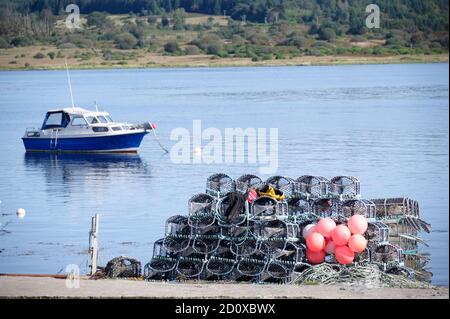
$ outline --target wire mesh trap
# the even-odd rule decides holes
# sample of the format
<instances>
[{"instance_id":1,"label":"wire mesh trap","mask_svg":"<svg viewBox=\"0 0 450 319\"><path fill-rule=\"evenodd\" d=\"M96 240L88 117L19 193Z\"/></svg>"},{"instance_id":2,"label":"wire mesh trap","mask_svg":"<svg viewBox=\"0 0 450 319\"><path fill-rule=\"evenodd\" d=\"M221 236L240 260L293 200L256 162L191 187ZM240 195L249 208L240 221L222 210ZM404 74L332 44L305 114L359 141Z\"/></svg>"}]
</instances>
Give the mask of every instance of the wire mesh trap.
<instances>
[{"instance_id":1,"label":"wire mesh trap","mask_svg":"<svg viewBox=\"0 0 450 319\"><path fill-rule=\"evenodd\" d=\"M381 244L384 244L388 242L389 234L389 229L387 225L381 222L370 222L369 221L367 230L365 236L368 241L368 246L371 247L375 247Z\"/></svg>"},{"instance_id":2,"label":"wire mesh trap","mask_svg":"<svg viewBox=\"0 0 450 319\"><path fill-rule=\"evenodd\" d=\"M199 279L201 275L205 265L205 259L192 258L184 257L180 257L177 264L176 269L177 273L183 277L186 278L195 278Z\"/></svg>"},{"instance_id":3,"label":"wire mesh trap","mask_svg":"<svg viewBox=\"0 0 450 319\"><path fill-rule=\"evenodd\" d=\"M220 226L237 226L242 224L246 221L247 217L247 201L245 196L240 193L236 192L231 192L226 195L218 200L216 207L216 217Z\"/></svg>"},{"instance_id":4,"label":"wire mesh trap","mask_svg":"<svg viewBox=\"0 0 450 319\"><path fill-rule=\"evenodd\" d=\"M280 202L275 199L271 197L266 196L262 196L258 198L253 200L250 206L250 218L256 220L265 220L276 219L280 217L287 217L288 213L288 208L286 202Z\"/></svg>"},{"instance_id":5,"label":"wire mesh trap","mask_svg":"<svg viewBox=\"0 0 450 319\"><path fill-rule=\"evenodd\" d=\"M282 192L286 198L290 198L294 196L295 186L295 181L292 179L287 177L279 176L273 176L269 178L268 178L265 183L277 189Z\"/></svg>"},{"instance_id":6,"label":"wire mesh trap","mask_svg":"<svg viewBox=\"0 0 450 319\"><path fill-rule=\"evenodd\" d=\"M295 193L298 197L308 199L316 199L324 197L328 194L329 190L329 180L321 176L304 175L298 178L295 183Z\"/></svg>"},{"instance_id":7,"label":"wire mesh trap","mask_svg":"<svg viewBox=\"0 0 450 319\"><path fill-rule=\"evenodd\" d=\"M375 220L376 216L376 208L375 204L371 201L363 199L356 200L348 200L344 201L340 207L339 214L345 217L349 218L354 215L362 215L369 220Z\"/></svg>"},{"instance_id":8,"label":"wire mesh trap","mask_svg":"<svg viewBox=\"0 0 450 319\"><path fill-rule=\"evenodd\" d=\"M211 196L207 194L197 194L190 198L188 202L189 214L188 218L188 222L189 226L196 228L204 228L214 224L215 220L215 199Z\"/></svg>"},{"instance_id":9,"label":"wire mesh trap","mask_svg":"<svg viewBox=\"0 0 450 319\"><path fill-rule=\"evenodd\" d=\"M344 199L357 199L360 195L360 184L359 180L354 177L350 176L336 176L330 180L329 187L329 193L334 196Z\"/></svg>"},{"instance_id":10,"label":"wire mesh trap","mask_svg":"<svg viewBox=\"0 0 450 319\"><path fill-rule=\"evenodd\" d=\"M111 259L107 264L105 268L105 273L108 278L135 278L141 276L141 262L135 259L127 257L122 256Z\"/></svg>"},{"instance_id":11,"label":"wire mesh trap","mask_svg":"<svg viewBox=\"0 0 450 319\"><path fill-rule=\"evenodd\" d=\"M207 178L206 187L206 193L212 196L216 197L220 197L225 195L230 192L234 192L236 189L235 183L232 178L227 175L222 173L212 175Z\"/></svg>"},{"instance_id":12,"label":"wire mesh trap","mask_svg":"<svg viewBox=\"0 0 450 319\"><path fill-rule=\"evenodd\" d=\"M259 188L263 183L263 181L257 176L250 174L246 174L241 176L236 180L236 191L240 192L244 194L251 188Z\"/></svg>"},{"instance_id":13,"label":"wire mesh trap","mask_svg":"<svg viewBox=\"0 0 450 319\"><path fill-rule=\"evenodd\" d=\"M226 174L214 174L208 178L206 192L192 196L188 202L188 216L176 215L167 219L165 225L165 237L155 242L152 260L144 266L144 278L148 280L169 280L180 279L248 281L252 282L297 283L317 282L326 284L339 283L361 283L395 285L411 285L407 280L413 273L415 279L428 280L432 274L426 268L430 258L419 251L419 244L427 245L418 235L420 230L431 231L431 226L420 219L418 202L406 198L370 200L361 199L359 180L350 176L338 176L329 181L325 177L305 175L295 180L281 176L272 176L264 182L259 177L249 174L240 176L235 182ZM321 217L331 217L337 223L345 223L352 215L364 215L368 220L368 227L365 236L368 241L367 248L356 256L352 265L340 266L333 255L326 255L324 263L312 266L308 263L304 241L301 231L306 225L317 223ZM254 189L250 204L247 196L250 188Z\"/></svg>"}]
</instances>

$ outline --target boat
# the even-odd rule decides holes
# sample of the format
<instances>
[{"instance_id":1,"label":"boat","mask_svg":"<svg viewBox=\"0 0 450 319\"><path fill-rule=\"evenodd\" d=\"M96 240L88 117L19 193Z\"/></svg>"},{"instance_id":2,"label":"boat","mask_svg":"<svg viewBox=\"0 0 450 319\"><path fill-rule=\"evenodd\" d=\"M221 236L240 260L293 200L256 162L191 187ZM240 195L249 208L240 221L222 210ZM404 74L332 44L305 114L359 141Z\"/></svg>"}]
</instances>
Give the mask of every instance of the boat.
<instances>
[{"instance_id":1,"label":"boat","mask_svg":"<svg viewBox=\"0 0 450 319\"><path fill-rule=\"evenodd\" d=\"M109 113L101 111L93 111L78 107L66 107L68 108L55 109L47 111L44 121L40 129L32 128L27 128L25 133L22 138L26 152L63 152L86 153L137 153L139 147L145 135L155 129L155 125L149 122L138 124L119 123L112 120Z\"/></svg>"}]
</instances>

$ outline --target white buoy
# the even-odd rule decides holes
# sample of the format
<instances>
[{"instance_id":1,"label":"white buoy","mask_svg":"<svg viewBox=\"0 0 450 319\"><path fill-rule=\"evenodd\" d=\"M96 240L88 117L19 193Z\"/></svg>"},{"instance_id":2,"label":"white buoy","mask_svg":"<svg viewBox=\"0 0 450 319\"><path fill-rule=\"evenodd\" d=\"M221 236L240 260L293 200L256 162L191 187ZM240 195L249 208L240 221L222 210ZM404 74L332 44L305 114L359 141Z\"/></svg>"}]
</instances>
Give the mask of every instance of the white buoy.
<instances>
[{"instance_id":1,"label":"white buoy","mask_svg":"<svg viewBox=\"0 0 450 319\"><path fill-rule=\"evenodd\" d=\"M17 209L17 210L16 214L19 219L23 219L25 217L26 213L25 209L21 208Z\"/></svg>"}]
</instances>

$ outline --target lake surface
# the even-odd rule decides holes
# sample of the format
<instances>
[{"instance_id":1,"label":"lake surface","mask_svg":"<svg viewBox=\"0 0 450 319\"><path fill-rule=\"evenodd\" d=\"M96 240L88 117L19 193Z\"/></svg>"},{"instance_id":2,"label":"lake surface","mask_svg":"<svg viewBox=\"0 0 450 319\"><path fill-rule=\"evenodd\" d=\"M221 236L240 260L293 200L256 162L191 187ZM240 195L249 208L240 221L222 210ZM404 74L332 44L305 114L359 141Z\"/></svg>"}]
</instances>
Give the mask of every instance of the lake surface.
<instances>
[{"instance_id":1,"label":"lake surface","mask_svg":"<svg viewBox=\"0 0 450 319\"><path fill-rule=\"evenodd\" d=\"M430 270L434 273L433 283L448 285L449 125L448 64L380 65L303 67L106 70L70 71L76 105L93 109L94 100L117 120L140 123L149 120L156 123L161 141L168 148L176 143L168 138L173 128L182 127L192 131L193 120L200 119L203 127L232 128L279 128L279 166L277 174L296 178L305 174L322 175L330 178L337 175L353 175L360 179L363 198L396 197L407 196L420 201L422 217L433 225L433 233L422 235L431 245L424 250L431 254ZM270 176L260 174L256 164L174 164L161 150L150 134L144 139L138 156L105 156L25 154L21 138L26 127L40 126L47 109L71 105L65 71L0 71L0 213L0 221L9 233L0 233L0 273L56 273L64 270L67 264L76 264L87 272L88 234L91 216L100 213L100 265L114 257L127 254L145 263L151 258L154 241L163 237L165 220L173 214L187 214L187 201L194 194L204 191L206 177L216 172L224 172L235 178L245 173L253 173L265 178ZM15 212L20 206L28 211L24 219L16 219Z\"/></svg>"}]
</instances>

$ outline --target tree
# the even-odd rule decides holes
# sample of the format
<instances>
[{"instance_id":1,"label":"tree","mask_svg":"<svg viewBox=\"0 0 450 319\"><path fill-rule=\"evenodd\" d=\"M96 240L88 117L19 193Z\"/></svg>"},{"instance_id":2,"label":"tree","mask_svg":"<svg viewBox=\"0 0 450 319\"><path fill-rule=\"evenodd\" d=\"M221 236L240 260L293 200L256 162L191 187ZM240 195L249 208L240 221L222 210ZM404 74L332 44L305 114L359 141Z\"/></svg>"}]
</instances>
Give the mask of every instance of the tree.
<instances>
[{"instance_id":1,"label":"tree","mask_svg":"<svg viewBox=\"0 0 450 319\"><path fill-rule=\"evenodd\" d=\"M173 29L176 30L181 30L185 29L186 13L184 9L182 8L180 9L176 9L173 14Z\"/></svg>"},{"instance_id":2,"label":"tree","mask_svg":"<svg viewBox=\"0 0 450 319\"><path fill-rule=\"evenodd\" d=\"M322 40L327 41L331 41L335 39L336 38L336 34L334 30L330 28L321 28L319 31L319 39Z\"/></svg>"},{"instance_id":3,"label":"tree","mask_svg":"<svg viewBox=\"0 0 450 319\"><path fill-rule=\"evenodd\" d=\"M120 49L125 49L123 50L130 49L131 49L135 47L137 43L137 39L131 34L127 32L125 32L116 36L115 40L116 46Z\"/></svg>"},{"instance_id":4,"label":"tree","mask_svg":"<svg viewBox=\"0 0 450 319\"><path fill-rule=\"evenodd\" d=\"M179 52L179 46L177 42L171 41L169 42L167 42L164 46L164 50L169 53L175 53Z\"/></svg>"},{"instance_id":5,"label":"tree","mask_svg":"<svg viewBox=\"0 0 450 319\"><path fill-rule=\"evenodd\" d=\"M168 27L170 22L169 21L168 17L165 15L164 14L161 18L161 26L164 28Z\"/></svg>"}]
</instances>

